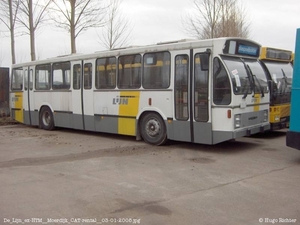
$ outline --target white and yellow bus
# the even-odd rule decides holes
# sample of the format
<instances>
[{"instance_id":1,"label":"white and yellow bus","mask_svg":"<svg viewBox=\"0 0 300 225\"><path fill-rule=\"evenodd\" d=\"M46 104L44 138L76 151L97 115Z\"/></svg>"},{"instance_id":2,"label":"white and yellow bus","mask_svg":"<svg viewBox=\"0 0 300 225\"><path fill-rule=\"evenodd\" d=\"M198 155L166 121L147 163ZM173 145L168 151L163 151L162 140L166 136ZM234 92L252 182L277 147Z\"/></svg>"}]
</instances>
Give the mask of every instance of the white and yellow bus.
<instances>
[{"instance_id":1,"label":"white and yellow bus","mask_svg":"<svg viewBox=\"0 0 300 225\"><path fill-rule=\"evenodd\" d=\"M270 95L270 114L269 116L270 120L271 130L276 130L288 127L290 119L290 113L291 91L292 85L293 67L292 63L293 59L293 52L288 50L266 47L262 47L261 55L260 60L264 69L266 73L269 85Z\"/></svg>"},{"instance_id":2,"label":"white and yellow bus","mask_svg":"<svg viewBox=\"0 0 300 225\"><path fill-rule=\"evenodd\" d=\"M136 136L137 140L142 139L151 144L162 145L167 139L197 143L214 144L244 136L262 132L270 128L269 119L269 93L267 81L262 67L258 60L260 53L260 45L250 40L237 38L221 38L219 39L169 42L150 46L138 47L99 52L86 55L73 55L26 63L13 65L11 76L11 90L10 97L11 114L14 119L24 124L35 125L50 131L56 127L61 127Z\"/></svg>"}]
</instances>

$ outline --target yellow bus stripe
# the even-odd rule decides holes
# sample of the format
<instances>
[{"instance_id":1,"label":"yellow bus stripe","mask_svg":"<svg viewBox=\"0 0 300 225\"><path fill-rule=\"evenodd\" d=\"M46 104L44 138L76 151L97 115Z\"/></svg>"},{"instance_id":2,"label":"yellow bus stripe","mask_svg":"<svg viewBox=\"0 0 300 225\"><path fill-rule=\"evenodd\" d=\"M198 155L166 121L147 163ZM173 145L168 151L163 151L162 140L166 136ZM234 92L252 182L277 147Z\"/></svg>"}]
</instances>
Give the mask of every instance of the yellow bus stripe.
<instances>
[{"instance_id":1,"label":"yellow bus stripe","mask_svg":"<svg viewBox=\"0 0 300 225\"><path fill-rule=\"evenodd\" d=\"M119 134L132 135L136 135L136 121L135 119L138 113L139 107L140 92L138 91L122 91L121 93L120 91L119 104L119 109L118 128L118 132Z\"/></svg>"}]
</instances>

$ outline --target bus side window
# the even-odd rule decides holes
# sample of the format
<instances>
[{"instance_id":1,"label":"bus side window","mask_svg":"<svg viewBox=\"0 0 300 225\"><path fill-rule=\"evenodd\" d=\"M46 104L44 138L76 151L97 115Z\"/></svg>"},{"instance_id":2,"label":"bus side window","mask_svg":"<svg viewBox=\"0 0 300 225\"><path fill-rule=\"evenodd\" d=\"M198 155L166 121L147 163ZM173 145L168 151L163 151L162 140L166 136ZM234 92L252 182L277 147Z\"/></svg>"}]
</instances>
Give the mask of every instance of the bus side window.
<instances>
[{"instance_id":1,"label":"bus side window","mask_svg":"<svg viewBox=\"0 0 300 225\"><path fill-rule=\"evenodd\" d=\"M92 63L88 63L84 64L84 89L91 89L92 87Z\"/></svg>"},{"instance_id":2,"label":"bus side window","mask_svg":"<svg viewBox=\"0 0 300 225\"><path fill-rule=\"evenodd\" d=\"M189 116L188 111L188 87L189 63L189 59L188 55L177 55L175 59L175 118L178 120L188 120Z\"/></svg>"},{"instance_id":3,"label":"bus side window","mask_svg":"<svg viewBox=\"0 0 300 225\"><path fill-rule=\"evenodd\" d=\"M55 89L70 89L70 80L71 76L70 71L70 62L61 62L57 63L54 63L52 67L53 71L52 78L52 88Z\"/></svg>"},{"instance_id":4,"label":"bus side window","mask_svg":"<svg viewBox=\"0 0 300 225\"><path fill-rule=\"evenodd\" d=\"M136 89L140 88L141 84L141 55L137 54L135 55L120 56L118 60L118 87L122 89L133 88L131 89Z\"/></svg>"},{"instance_id":5,"label":"bus side window","mask_svg":"<svg viewBox=\"0 0 300 225\"><path fill-rule=\"evenodd\" d=\"M208 107L208 92L209 76L209 72L208 67L209 69L209 62L207 58L206 61L207 66L203 67L204 63L200 60L207 57L203 57L204 54L207 55L207 53L199 53L195 55L194 60L194 75L195 79L194 84L194 112L195 120L199 122L206 122L209 120Z\"/></svg>"},{"instance_id":6,"label":"bus side window","mask_svg":"<svg viewBox=\"0 0 300 225\"><path fill-rule=\"evenodd\" d=\"M217 105L229 105L231 101L231 92L230 81L227 73L223 64L222 63L219 58L214 58L213 73L213 102Z\"/></svg>"},{"instance_id":7,"label":"bus side window","mask_svg":"<svg viewBox=\"0 0 300 225\"><path fill-rule=\"evenodd\" d=\"M100 58L96 60L96 72L95 83L96 89L114 89L116 86L116 58L114 57L109 57L105 58Z\"/></svg>"},{"instance_id":8,"label":"bus side window","mask_svg":"<svg viewBox=\"0 0 300 225\"><path fill-rule=\"evenodd\" d=\"M79 64L75 64L73 67L73 89L76 90L80 89L81 87L81 65Z\"/></svg>"},{"instance_id":9,"label":"bus side window","mask_svg":"<svg viewBox=\"0 0 300 225\"><path fill-rule=\"evenodd\" d=\"M146 89L155 89L168 88L170 84L170 63L171 57L169 52L159 52L155 53L146 53L144 56L143 78L143 87Z\"/></svg>"},{"instance_id":10,"label":"bus side window","mask_svg":"<svg viewBox=\"0 0 300 225\"><path fill-rule=\"evenodd\" d=\"M36 67L35 80L36 90L50 90L50 77L51 65L49 64L45 64L43 65L37 65Z\"/></svg>"},{"instance_id":11,"label":"bus side window","mask_svg":"<svg viewBox=\"0 0 300 225\"><path fill-rule=\"evenodd\" d=\"M28 72L27 68L24 72L24 90L27 91L28 89Z\"/></svg>"},{"instance_id":12,"label":"bus side window","mask_svg":"<svg viewBox=\"0 0 300 225\"><path fill-rule=\"evenodd\" d=\"M33 69L30 69L29 76L29 89L32 90L33 90Z\"/></svg>"}]
</instances>

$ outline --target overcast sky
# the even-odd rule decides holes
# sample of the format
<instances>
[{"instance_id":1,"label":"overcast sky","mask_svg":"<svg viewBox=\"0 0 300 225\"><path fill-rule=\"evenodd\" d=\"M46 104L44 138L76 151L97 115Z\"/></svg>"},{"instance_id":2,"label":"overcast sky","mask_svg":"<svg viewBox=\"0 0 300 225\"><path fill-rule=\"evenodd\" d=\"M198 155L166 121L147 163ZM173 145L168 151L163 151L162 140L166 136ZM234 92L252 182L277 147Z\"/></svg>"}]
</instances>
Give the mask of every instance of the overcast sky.
<instances>
[{"instance_id":1,"label":"overcast sky","mask_svg":"<svg viewBox=\"0 0 300 225\"><path fill-rule=\"evenodd\" d=\"M159 42L177 40L187 38L191 38L184 30L182 20L193 7L192 0L153 0L149 1L139 0L123 0L122 10L124 14L131 20L132 29L130 45L145 45L154 44ZM300 28L300 0L242 0L245 9L247 13L247 20L251 24L250 31L250 38L262 44L260 45L287 49L294 51L295 45L296 28ZM70 53L70 44L69 37L67 33L56 28L52 28L48 26L44 26L38 33L36 40L36 51L38 60ZM104 49L100 43L96 30L90 30L77 38L77 52L84 53L90 53ZM29 36L16 37L16 47L17 63L30 61L29 42ZM11 62L10 49L10 39L1 33L0 36L0 66L10 67ZM1 30L4 30L2 25Z\"/></svg>"}]
</instances>

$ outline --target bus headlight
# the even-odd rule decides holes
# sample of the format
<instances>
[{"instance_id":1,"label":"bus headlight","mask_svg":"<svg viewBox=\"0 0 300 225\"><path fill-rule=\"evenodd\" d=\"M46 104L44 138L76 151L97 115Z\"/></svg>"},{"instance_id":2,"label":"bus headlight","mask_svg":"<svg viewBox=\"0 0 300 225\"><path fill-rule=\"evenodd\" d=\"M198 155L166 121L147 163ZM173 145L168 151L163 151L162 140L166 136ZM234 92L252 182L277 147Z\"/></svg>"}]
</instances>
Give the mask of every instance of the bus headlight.
<instances>
[{"instance_id":1,"label":"bus headlight","mask_svg":"<svg viewBox=\"0 0 300 225\"><path fill-rule=\"evenodd\" d=\"M241 126L241 114L236 114L235 116L234 125L235 123L235 128L240 128Z\"/></svg>"},{"instance_id":2,"label":"bus headlight","mask_svg":"<svg viewBox=\"0 0 300 225\"><path fill-rule=\"evenodd\" d=\"M269 121L268 118L268 110L264 110L264 118L263 122L268 122Z\"/></svg>"}]
</instances>

